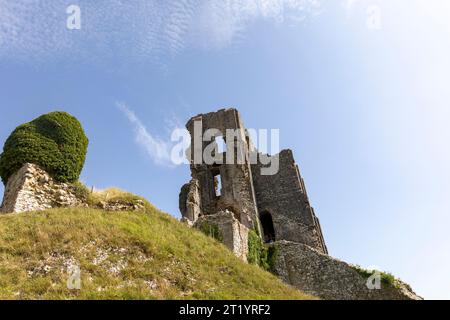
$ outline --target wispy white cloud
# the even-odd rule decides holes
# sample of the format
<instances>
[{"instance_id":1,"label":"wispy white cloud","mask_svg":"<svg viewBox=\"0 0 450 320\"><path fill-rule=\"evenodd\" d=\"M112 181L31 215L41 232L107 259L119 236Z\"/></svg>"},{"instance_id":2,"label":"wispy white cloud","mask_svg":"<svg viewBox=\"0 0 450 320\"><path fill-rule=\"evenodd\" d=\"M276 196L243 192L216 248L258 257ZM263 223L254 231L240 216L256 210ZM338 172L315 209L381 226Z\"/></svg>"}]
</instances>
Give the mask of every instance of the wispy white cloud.
<instances>
[{"instance_id":1,"label":"wispy white cloud","mask_svg":"<svg viewBox=\"0 0 450 320\"><path fill-rule=\"evenodd\" d=\"M348 15L351 15L353 12L355 5L361 0L344 0L344 5Z\"/></svg>"},{"instance_id":2,"label":"wispy white cloud","mask_svg":"<svg viewBox=\"0 0 450 320\"><path fill-rule=\"evenodd\" d=\"M39 0L18 1L14 0L0 0L0 58L21 59L27 61L37 61L57 57L66 58L103 60L111 56L125 55L129 57L155 61L179 54L187 47L216 48L223 48L244 37L249 24L258 19L268 19L278 23L286 21L299 21L319 8L319 0L174 0L170 1L144 0L124 1L120 0L96 1L80 0L76 2L81 9L82 30L67 30L66 25L67 14L65 9L74 1L66 0L54 2Z\"/></svg>"},{"instance_id":3,"label":"wispy white cloud","mask_svg":"<svg viewBox=\"0 0 450 320\"><path fill-rule=\"evenodd\" d=\"M121 112L126 116L133 128L135 135L135 140L138 145L141 146L148 156L152 159L155 164L160 165L169 166L169 167L173 166L170 155L172 146L172 142L168 140L167 141L153 135L148 131L146 127L142 122L136 115L134 111L129 108L126 104L121 102L117 102L116 105Z\"/></svg>"}]
</instances>

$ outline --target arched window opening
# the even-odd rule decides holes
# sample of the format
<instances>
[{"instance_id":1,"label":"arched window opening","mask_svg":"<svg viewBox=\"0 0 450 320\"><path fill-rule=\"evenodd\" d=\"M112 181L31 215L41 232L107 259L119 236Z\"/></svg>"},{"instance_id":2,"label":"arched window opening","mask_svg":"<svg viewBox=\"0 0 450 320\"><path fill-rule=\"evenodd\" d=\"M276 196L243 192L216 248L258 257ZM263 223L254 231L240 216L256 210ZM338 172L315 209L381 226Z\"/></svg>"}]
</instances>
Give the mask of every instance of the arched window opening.
<instances>
[{"instance_id":1,"label":"arched window opening","mask_svg":"<svg viewBox=\"0 0 450 320\"><path fill-rule=\"evenodd\" d=\"M273 223L272 215L268 212L267 211L263 211L260 215L260 221L263 229L264 239L265 242L268 243L274 242L276 240L275 235L275 231Z\"/></svg>"}]
</instances>

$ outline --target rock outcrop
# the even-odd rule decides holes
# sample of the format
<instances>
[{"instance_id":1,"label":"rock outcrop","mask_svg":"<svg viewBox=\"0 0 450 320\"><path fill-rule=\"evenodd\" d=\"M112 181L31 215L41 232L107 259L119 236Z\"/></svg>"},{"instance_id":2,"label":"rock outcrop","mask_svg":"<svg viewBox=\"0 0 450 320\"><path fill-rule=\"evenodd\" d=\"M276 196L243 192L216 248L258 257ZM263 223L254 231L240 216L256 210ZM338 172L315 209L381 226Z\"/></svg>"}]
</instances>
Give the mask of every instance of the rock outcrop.
<instances>
[{"instance_id":1,"label":"rock outcrop","mask_svg":"<svg viewBox=\"0 0 450 320\"><path fill-rule=\"evenodd\" d=\"M298 243L285 241L280 241L273 244L278 247L278 253L275 268L275 273L287 283L301 290L306 293L317 296L323 299L334 300L421 300L422 298L415 294L409 286L399 280L395 280L391 285L380 280L380 287L376 287L368 286L368 280L359 273L356 268L345 262L335 259L316 250L306 245Z\"/></svg>"},{"instance_id":2,"label":"rock outcrop","mask_svg":"<svg viewBox=\"0 0 450 320\"><path fill-rule=\"evenodd\" d=\"M48 209L58 207L69 207L88 206L76 196L74 188L72 185L55 181L49 174L38 166L27 162L23 167L10 177L5 187L3 202L0 208L0 213L16 213L28 211L35 211Z\"/></svg>"}]
</instances>

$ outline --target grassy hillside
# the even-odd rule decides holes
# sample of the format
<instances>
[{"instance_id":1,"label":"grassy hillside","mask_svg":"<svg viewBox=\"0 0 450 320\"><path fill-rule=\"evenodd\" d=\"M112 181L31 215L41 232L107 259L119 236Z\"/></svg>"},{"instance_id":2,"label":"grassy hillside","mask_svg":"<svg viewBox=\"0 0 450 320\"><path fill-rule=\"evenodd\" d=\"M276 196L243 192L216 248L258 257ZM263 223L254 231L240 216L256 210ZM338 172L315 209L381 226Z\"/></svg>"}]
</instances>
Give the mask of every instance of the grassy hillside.
<instances>
[{"instance_id":1,"label":"grassy hillside","mask_svg":"<svg viewBox=\"0 0 450 320\"><path fill-rule=\"evenodd\" d=\"M239 260L221 244L197 231L188 228L171 217L146 204L146 209L139 212L108 212L91 209L57 209L40 212L0 215L0 299L307 299L311 297L285 285L275 277L255 266L243 263ZM67 289L68 271L73 264L79 266L81 271L81 290Z\"/></svg>"}]
</instances>

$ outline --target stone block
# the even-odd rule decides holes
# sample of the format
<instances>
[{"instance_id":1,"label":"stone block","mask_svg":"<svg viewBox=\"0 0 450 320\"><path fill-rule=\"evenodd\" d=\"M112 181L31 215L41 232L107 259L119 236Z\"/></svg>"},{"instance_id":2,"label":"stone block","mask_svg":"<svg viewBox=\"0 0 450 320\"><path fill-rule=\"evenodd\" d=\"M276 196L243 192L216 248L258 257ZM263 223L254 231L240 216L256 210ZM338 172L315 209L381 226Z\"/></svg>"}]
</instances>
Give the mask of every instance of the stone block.
<instances>
[{"instance_id":1,"label":"stone block","mask_svg":"<svg viewBox=\"0 0 450 320\"><path fill-rule=\"evenodd\" d=\"M225 246L226 246L238 257L244 261L247 261L248 247L248 237L249 229L238 221L234 216L234 215L231 211L225 210L212 215L201 216L195 223L195 227L200 228L207 226L216 226L220 232L221 239Z\"/></svg>"}]
</instances>

